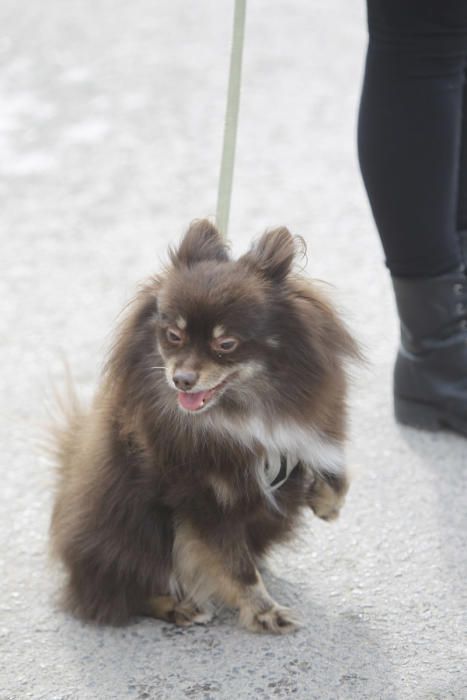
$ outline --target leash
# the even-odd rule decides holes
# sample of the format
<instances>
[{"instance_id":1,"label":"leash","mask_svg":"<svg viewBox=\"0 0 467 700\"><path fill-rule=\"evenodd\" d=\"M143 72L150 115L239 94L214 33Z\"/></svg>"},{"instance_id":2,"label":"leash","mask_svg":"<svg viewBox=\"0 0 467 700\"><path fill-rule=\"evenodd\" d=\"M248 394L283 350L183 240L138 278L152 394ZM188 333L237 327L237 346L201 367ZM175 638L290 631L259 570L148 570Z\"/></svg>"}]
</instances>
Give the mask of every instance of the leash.
<instances>
[{"instance_id":1,"label":"leash","mask_svg":"<svg viewBox=\"0 0 467 700\"><path fill-rule=\"evenodd\" d=\"M217 200L216 220L217 228L223 236L227 237L232 190L234 165L240 95L242 59L245 26L246 0L235 0L235 4L232 45L231 50L228 89L221 164Z\"/></svg>"}]
</instances>

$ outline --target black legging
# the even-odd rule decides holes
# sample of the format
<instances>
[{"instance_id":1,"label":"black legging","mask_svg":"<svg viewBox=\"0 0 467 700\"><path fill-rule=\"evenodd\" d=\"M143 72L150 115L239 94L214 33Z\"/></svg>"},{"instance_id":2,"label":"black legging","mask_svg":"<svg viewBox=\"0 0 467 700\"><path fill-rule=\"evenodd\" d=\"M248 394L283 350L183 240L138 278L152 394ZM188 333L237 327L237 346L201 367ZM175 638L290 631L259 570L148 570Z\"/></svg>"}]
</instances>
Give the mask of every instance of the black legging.
<instances>
[{"instance_id":1,"label":"black legging","mask_svg":"<svg viewBox=\"0 0 467 700\"><path fill-rule=\"evenodd\" d=\"M467 60L467 0L368 0L369 43L359 117L358 134L360 166L375 220L382 242L388 267L393 275L415 277L437 275L459 267L462 262L458 231L467 231L467 93L466 82Z\"/></svg>"}]
</instances>

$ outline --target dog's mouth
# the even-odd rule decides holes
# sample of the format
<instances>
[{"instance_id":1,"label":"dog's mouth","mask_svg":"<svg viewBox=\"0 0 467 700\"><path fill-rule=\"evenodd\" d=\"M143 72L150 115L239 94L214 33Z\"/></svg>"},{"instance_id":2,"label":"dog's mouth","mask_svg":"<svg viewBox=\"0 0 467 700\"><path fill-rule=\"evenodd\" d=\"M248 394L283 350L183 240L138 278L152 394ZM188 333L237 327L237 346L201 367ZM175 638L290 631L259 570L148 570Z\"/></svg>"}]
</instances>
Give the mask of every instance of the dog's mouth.
<instances>
[{"instance_id":1,"label":"dog's mouth","mask_svg":"<svg viewBox=\"0 0 467 700\"><path fill-rule=\"evenodd\" d=\"M196 392L190 392L178 391L178 397L179 405L184 409L191 412L195 412L200 411L204 408L221 392L228 382L228 377L210 389Z\"/></svg>"}]
</instances>

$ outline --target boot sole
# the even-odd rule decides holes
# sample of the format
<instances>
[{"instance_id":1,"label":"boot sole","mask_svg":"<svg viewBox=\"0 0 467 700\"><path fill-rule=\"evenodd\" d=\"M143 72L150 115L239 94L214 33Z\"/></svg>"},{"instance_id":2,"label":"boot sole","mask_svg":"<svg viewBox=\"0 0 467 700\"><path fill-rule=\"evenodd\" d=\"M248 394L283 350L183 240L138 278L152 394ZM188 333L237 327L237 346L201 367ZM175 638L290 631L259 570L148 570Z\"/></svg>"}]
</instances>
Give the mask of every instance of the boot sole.
<instances>
[{"instance_id":1,"label":"boot sole","mask_svg":"<svg viewBox=\"0 0 467 700\"><path fill-rule=\"evenodd\" d=\"M394 397L394 411L396 420L401 424L433 432L445 429L452 430L467 437L467 426L462 421L431 405L399 397Z\"/></svg>"}]
</instances>

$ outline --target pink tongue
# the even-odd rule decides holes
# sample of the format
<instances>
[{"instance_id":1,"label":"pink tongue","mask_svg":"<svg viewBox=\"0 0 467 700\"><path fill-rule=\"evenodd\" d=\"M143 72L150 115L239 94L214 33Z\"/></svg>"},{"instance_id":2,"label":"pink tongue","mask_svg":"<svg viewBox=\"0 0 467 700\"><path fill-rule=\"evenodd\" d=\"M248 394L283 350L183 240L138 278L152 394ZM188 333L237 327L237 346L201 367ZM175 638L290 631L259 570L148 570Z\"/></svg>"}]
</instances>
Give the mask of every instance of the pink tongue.
<instances>
[{"instance_id":1,"label":"pink tongue","mask_svg":"<svg viewBox=\"0 0 467 700\"><path fill-rule=\"evenodd\" d=\"M178 399L181 406L186 409L194 411L199 409L202 405L205 398L209 391L199 391L201 392L190 393L182 392L178 392Z\"/></svg>"}]
</instances>

